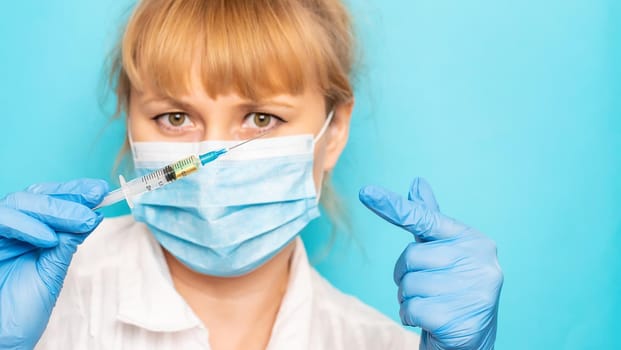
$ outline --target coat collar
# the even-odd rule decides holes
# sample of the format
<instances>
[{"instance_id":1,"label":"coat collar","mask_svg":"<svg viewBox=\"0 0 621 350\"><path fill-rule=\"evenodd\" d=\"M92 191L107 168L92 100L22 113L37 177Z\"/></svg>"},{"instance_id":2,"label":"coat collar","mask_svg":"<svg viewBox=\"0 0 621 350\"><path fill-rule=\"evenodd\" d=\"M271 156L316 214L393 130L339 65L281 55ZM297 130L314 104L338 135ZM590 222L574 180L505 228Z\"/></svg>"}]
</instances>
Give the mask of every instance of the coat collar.
<instances>
[{"instance_id":1,"label":"coat collar","mask_svg":"<svg viewBox=\"0 0 621 350\"><path fill-rule=\"evenodd\" d=\"M136 235L138 239L133 241L134 247L127 247L123 260L126 265L119 273L119 305L117 317L118 321L156 332L174 332L203 326L201 322L184 300L175 289L160 246L144 224L136 223L135 228L137 232L128 232L128 234Z\"/></svg>"},{"instance_id":2,"label":"coat collar","mask_svg":"<svg viewBox=\"0 0 621 350\"><path fill-rule=\"evenodd\" d=\"M136 237L124 251L123 261L127 265L119 272L119 305L117 319L121 322L155 332L175 332L197 328L205 328L200 320L177 292L174 287L161 247L144 224L136 223L128 233ZM298 236L291 264L289 282L273 328L267 350L288 349L303 349L308 347L313 303L312 296L311 269L302 240Z\"/></svg>"}]
</instances>

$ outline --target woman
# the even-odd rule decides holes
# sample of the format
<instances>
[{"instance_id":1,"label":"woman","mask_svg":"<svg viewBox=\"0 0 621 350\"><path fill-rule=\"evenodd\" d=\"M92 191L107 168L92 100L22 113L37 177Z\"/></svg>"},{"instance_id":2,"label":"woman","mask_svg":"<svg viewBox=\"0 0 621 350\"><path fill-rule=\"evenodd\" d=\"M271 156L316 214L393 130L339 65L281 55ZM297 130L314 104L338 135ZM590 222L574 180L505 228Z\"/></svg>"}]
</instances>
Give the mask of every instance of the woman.
<instances>
[{"instance_id":1,"label":"woman","mask_svg":"<svg viewBox=\"0 0 621 350\"><path fill-rule=\"evenodd\" d=\"M228 154L189 177L135 199L132 216L104 220L93 210L109 190L105 181L84 179L62 184L35 185L0 200L0 277L0 346L49 349L115 348L142 349L160 348L203 349L416 349L493 349L496 326L497 303L502 281L494 244L483 235L442 215L426 182L415 179L407 200L380 188L364 187L359 195L362 202L379 215L413 233L417 241L408 246L394 267L403 323L423 328L421 339L365 305L333 288L310 267L298 232L319 215L318 197L327 198L327 174L334 168L347 141L354 99L350 78L355 59L349 16L340 0L211 1L207 0L142 0L127 24L113 71L119 107L127 116L128 142L138 175L195 153L201 153L269 132L266 136ZM79 245L97 227L91 238L73 255Z\"/></svg>"}]
</instances>

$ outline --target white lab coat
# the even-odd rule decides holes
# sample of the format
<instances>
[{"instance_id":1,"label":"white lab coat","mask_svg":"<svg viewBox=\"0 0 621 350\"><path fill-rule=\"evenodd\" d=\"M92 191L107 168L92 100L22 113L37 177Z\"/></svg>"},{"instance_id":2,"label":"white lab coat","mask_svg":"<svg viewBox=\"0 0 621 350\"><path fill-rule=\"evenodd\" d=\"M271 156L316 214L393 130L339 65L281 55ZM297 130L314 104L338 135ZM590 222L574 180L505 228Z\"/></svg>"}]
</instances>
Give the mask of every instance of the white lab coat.
<instances>
[{"instance_id":1,"label":"white lab coat","mask_svg":"<svg viewBox=\"0 0 621 350\"><path fill-rule=\"evenodd\" d=\"M144 224L135 222L131 216L106 219L77 251L49 323L36 349L136 349L209 349L209 332L174 288L161 248ZM419 337L357 299L342 293L333 287L310 266L302 241L298 239L292 262L289 284L277 316L267 350L302 349L359 350L418 349Z\"/></svg>"}]
</instances>

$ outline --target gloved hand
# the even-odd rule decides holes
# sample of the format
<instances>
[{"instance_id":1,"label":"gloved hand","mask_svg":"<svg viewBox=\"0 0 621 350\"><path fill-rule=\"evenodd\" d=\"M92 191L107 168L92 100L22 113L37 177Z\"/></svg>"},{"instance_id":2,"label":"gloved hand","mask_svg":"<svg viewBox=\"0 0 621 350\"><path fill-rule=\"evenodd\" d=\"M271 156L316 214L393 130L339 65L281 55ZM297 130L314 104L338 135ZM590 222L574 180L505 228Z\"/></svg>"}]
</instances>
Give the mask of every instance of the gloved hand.
<instances>
[{"instance_id":1,"label":"gloved hand","mask_svg":"<svg viewBox=\"0 0 621 350\"><path fill-rule=\"evenodd\" d=\"M363 204L384 219L412 233L416 241L409 244L397 261L394 272L394 280L397 285L401 319L404 324L422 328L420 349L430 350L435 349L493 349L496 335L498 303L503 280L503 275L497 260L495 243L480 232L442 214L429 185L422 179L416 178L412 184L407 200L394 193L375 186L368 186L361 189L359 197Z\"/></svg>"},{"instance_id":2,"label":"gloved hand","mask_svg":"<svg viewBox=\"0 0 621 350\"><path fill-rule=\"evenodd\" d=\"M108 190L108 184L101 180L86 179L57 184L43 184L31 186L24 191L10 194L0 200L0 349L32 349L38 341L45 329L62 286L70 262L77 247L102 220L104 216L89 209L99 204Z\"/></svg>"}]
</instances>

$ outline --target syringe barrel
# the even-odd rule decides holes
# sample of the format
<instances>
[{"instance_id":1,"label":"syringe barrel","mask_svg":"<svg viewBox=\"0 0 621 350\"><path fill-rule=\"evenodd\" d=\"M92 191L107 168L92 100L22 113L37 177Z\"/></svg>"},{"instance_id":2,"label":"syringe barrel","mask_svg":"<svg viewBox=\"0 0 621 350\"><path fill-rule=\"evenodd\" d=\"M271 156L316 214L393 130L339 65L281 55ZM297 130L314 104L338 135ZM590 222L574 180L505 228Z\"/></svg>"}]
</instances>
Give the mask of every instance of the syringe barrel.
<instances>
[{"instance_id":1,"label":"syringe barrel","mask_svg":"<svg viewBox=\"0 0 621 350\"><path fill-rule=\"evenodd\" d=\"M157 189L199 170L201 166L201 162L198 156L194 155L188 157L154 171L141 177L136 178L128 182L126 182L122 175L118 177L121 184L121 188L109 193L99 205L93 209L98 209L126 199L128 206L133 209L133 203L132 198L137 195Z\"/></svg>"},{"instance_id":2,"label":"syringe barrel","mask_svg":"<svg viewBox=\"0 0 621 350\"><path fill-rule=\"evenodd\" d=\"M202 165L201 161L198 156L194 155L185 158L180 160L170 165L173 171L176 180L186 176L199 170Z\"/></svg>"},{"instance_id":3,"label":"syringe barrel","mask_svg":"<svg viewBox=\"0 0 621 350\"><path fill-rule=\"evenodd\" d=\"M200 159L197 156L193 155L168 165L139 178L142 183L142 187L148 191L152 191L169 183L173 182L194 172L200 169L201 165Z\"/></svg>"}]
</instances>

